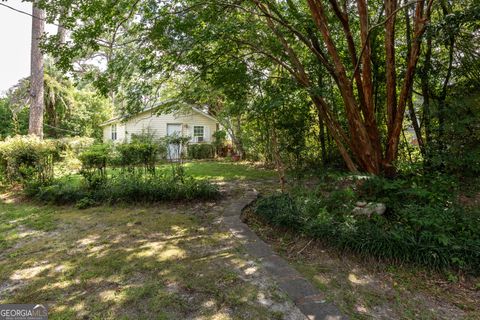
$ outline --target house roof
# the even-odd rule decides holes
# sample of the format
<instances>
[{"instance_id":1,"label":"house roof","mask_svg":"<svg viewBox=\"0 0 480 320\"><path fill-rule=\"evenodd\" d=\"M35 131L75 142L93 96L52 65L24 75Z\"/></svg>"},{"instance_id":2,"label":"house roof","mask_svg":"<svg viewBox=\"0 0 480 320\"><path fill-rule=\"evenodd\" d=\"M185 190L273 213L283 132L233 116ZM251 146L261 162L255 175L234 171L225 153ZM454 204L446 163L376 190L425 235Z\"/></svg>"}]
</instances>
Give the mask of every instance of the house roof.
<instances>
[{"instance_id":1,"label":"house roof","mask_svg":"<svg viewBox=\"0 0 480 320\"><path fill-rule=\"evenodd\" d=\"M122 120L126 120L129 118L134 117L143 113L151 111L159 108L160 107L170 103L174 101L170 100L169 100L152 107L148 107L139 112L134 115L128 116L118 116L110 119L105 122L102 123L98 126L102 127L118 122ZM190 106L192 110L210 119L218 122L218 120L212 116L206 113L194 106Z\"/></svg>"}]
</instances>

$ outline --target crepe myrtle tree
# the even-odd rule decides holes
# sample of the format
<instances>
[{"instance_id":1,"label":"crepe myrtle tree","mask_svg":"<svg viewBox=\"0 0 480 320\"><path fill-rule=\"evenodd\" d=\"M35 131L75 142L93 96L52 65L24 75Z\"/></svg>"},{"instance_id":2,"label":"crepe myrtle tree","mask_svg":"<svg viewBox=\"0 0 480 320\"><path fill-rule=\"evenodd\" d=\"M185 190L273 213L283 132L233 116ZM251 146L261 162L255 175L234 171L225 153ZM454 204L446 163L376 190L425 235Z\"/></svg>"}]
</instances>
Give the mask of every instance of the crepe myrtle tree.
<instances>
[{"instance_id":1,"label":"crepe myrtle tree","mask_svg":"<svg viewBox=\"0 0 480 320\"><path fill-rule=\"evenodd\" d=\"M243 60L248 68L271 70L274 64L294 77L298 86L307 92L312 104L328 130L348 168L352 171L363 171L374 174L394 174L405 111L411 93L425 31L430 20L434 0L401 1L397 0L364 0L288 0L284 1L262 0L230 0L214 1L210 0L134 1L124 7L110 3L57 0L45 2L55 4L73 2L78 6L69 6L71 21L83 21L70 25L72 42L70 50L63 50L64 55L71 58L107 48L109 67L102 77L112 83L130 75L143 76L163 74L168 77L176 72L188 70L201 76L207 75L225 62ZM341 102L340 106L325 95L318 80L320 75L329 77ZM407 24L409 29L409 47L404 33L398 31ZM56 47L50 51L63 55ZM375 99L377 95L385 95L385 99ZM135 50L121 50L131 47ZM384 78L377 77L380 72Z\"/></svg>"}]
</instances>

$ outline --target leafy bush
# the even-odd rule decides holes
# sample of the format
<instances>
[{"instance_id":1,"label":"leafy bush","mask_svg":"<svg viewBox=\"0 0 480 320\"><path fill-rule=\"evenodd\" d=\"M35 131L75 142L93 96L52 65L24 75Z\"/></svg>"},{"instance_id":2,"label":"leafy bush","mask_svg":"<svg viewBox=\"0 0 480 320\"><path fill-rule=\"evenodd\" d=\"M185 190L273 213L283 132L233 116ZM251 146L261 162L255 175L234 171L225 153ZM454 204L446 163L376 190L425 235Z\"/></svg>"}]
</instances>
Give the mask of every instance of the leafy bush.
<instances>
[{"instance_id":1,"label":"leafy bush","mask_svg":"<svg viewBox=\"0 0 480 320\"><path fill-rule=\"evenodd\" d=\"M410 203L427 206L435 206L447 203L457 188L456 182L450 178L442 175L427 175L419 178L404 179L400 178L394 180L390 180L379 177L372 177L364 181L359 188L359 194L363 199L371 201L383 202L394 211L398 208Z\"/></svg>"},{"instance_id":2,"label":"leafy bush","mask_svg":"<svg viewBox=\"0 0 480 320\"><path fill-rule=\"evenodd\" d=\"M81 153L86 150L94 144L95 139L88 137L74 136L76 137L66 137L56 140L57 148L62 152L66 152L71 153L76 156L77 156Z\"/></svg>"},{"instance_id":3,"label":"leafy bush","mask_svg":"<svg viewBox=\"0 0 480 320\"><path fill-rule=\"evenodd\" d=\"M55 140L56 145L59 152L58 156L58 160L55 166L55 174L58 175L63 176L67 175L71 173L80 171L82 165L79 159L79 155L93 145L95 141L93 138L87 137L66 137Z\"/></svg>"},{"instance_id":4,"label":"leafy bush","mask_svg":"<svg viewBox=\"0 0 480 320\"><path fill-rule=\"evenodd\" d=\"M480 174L480 132L479 128L480 110L480 96L476 90L474 94L466 94L463 92L459 95L453 96L448 99L448 116L446 116L443 130L439 126L438 134L442 131L444 134L433 137L434 142L429 144L429 155L427 161L430 170L446 172L464 177L478 177Z\"/></svg>"},{"instance_id":5,"label":"leafy bush","mask_svg":"<svg viewBox=\"0 0 480 320\"><path fill-rule=\"evenodd\" d=\"M86 198L82 198L75 203L75 207L78 209L85 209L93 206L97 204L96 203L93 199L89 197L84 197Z\"/></svg>"},{"instance_id":6,"label":"leafy bush","mask_svg":"<svg viewBox=\"0 0 480 320\"><path fill-rule=\"evenodd\" d=\"M213 144L216 154L220 156L226 156L225 148L227 135L226 131L222 130L218 130L213 133L213 136L214 140Z\"/></svg>"},{"instance_id":7,"label":"leafy bush","mask_svg":"<svg viewBox=\"0 0 480 320\"><path fill-rule=\"evenodd\" d=\"M124 168L128 168L132 170L138 166L142 166L147 171L154 171L157 161L160 156L165 154L166 147L151 135L145 134L139 135L132 135L131 142L127 143L118 144L115 149L117 153L117 157L116 164Z\"/></svg>"},{"instance_id":8,"label":"leafy bush","mask_svg":"<svg viewBox=\"0 0 480 320\"><path fill-rule=\"evenodd\" d=\"M165 201L202 199L202 200L213 199L219 196L218 188L214 185L206 181L196 180L192 178L186 179L183 182L167 177L155 175L146 175L125 172L105 180L101 183L93 186L89 184L76 183L71 180L59 180L47 186L41 185L32 186L29 190L29 195L41 201L54 204L76 204L77 207L84 208L99 203L116 203L120 202L129 203L149 203Z\"/></svg>"},{"instance_id":9,"label":"leafy bush","mask_svg":"<svg viewBox=\"0 0 480 320\"><path fill-rule=\"evenodd\" d=\"M0 142L0 164L3 172L6 178L9 182L13 182L17 181L23 183L30 182L34 180L45 182L53 178L53 168L55 157L59 153L53 140L42 140L35 136L16 136Z\"/></svg>"},{"instance_id":10,"label":"leafy bush","mask_svg":"<svg viewBox=\"0 0 480 320\"><path fill-rule=\"evenodd\" d=\"M112 157L112 146L108 144L97 144L93 145L86 150L80 154L79 158L82 164L82 168L80 172L85 179L88 185L92 188L94 188L98 185L103 183L106 178L106 174L107 164L111 161Z\"/></svg>"},{"instance_id":11,"label":"leafy bush","mask_svg":"<svg viewBox=\"0 0 480 320\"><path fill-rule=\"evenodd\" d=\"M215 156L215 147L211 144L203 143L201 144L193 144L189 145L187 150L188 156L191 159L207 159L214 158Z\"/></svg>"},{"instance_id":12,"label":"leafy bush","mask_svg":"<svg viewBox=\"0 0 480 320\"><path fill-rule=\"evenodd\" d=\"M352 214L353 201L357 196L351 190L337 191L324 195L310 191L296 192L290 195L281 194L259 199L254 211L271 224L291 229L321 240L340 249L355 252L361 255L403 263L405 262L437 268L457 268L478 273L480 269L480 211L470 211L458 206L453 208L445 193L429 191L412 182L371 179L363 184L360 191L362 198L373 201L381 199L385 200L389 205L388 215L381 216L375 215L371 218Z\"/></svg>"},{"instance_id":13,"label":"leafy bush","mask_svg":"<svg viewBox=\"0 0 480 320\"><path fill-rule=\"evenodd\" d=\"M132 136L132 142L115 145L109 144L96 144L90 146L78 155L82 165L80 172L83 180L63 178L44 183L33 182L28 184L25 189L27 196L33 197L44 202L59 204L74 204L79 208L84 208L98 203L135 202L153 202L178 200L211 199L220 195L217 187L206 181L199 181L185 175L184 169L181 163L172 162L172 175L160 175L155 173L155 167L159 154L165 150L160 142L147 135ZM111 170L107 176L107 166L114 164L130 170ZM184 137L172 137L180 145L186 142ZM136 170L141 166L146 170ZM117 156L113 157L116 151Z\"/></svg>"},{"instance_id":14,"label":"leafy bush","mask_svg":"<svg viewBox=\"0 0 480 320\"><path fill-rule=\"evenodd\" d=\"M52 183L47 185L41 184L30 184L25 190L27 196L35 198L43 202L60 205L73 204L84 198L91 197L93 191L80 183L76 183L70 179L54 180Z\"/></svg>"},{"instance_id":15,"label":"leafy bush","mask_svg":"<svg viewBox=\"0 0 480 320\"><path fill-rule=\"evenodd\" d=\"M213 185L205 181L201 181L193 179L187 179L183 182L164 177L152 176L128 175L121 175L109 180L107 184L96 192L95 197L97 201L114 203L119 202L156 202L178 200L212 199L218 196L218 189Z\"/></svg>"},{"instance_id":16,"label":"leafy bush","mask_svg":"<svg viewBox=\"0 0 480 320\"><path fill-rule=\"evenodd\" d=\"M108 144L95 144L88 148L88 149L81 153L79 157L83 165L83 169L90 170L98 170L104 172L107 166L111 159L112 146Z\"/></svg>"}]
</instances>

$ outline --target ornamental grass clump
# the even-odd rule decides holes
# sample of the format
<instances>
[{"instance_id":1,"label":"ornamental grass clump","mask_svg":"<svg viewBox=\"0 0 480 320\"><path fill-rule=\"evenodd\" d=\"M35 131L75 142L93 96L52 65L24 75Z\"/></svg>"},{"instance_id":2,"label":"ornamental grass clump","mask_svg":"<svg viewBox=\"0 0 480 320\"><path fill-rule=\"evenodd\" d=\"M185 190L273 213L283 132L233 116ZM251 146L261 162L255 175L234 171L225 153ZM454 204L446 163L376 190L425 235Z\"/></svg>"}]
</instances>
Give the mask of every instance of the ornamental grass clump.
<instances>
[{"instance_id":1,"label":"ornamental grass clump","mask_svg":"<svg viewBox=\"0 0 480 320\"><path fill-rule=\"evenodd\" d=\"M392 181L380 178L371 178L354 191L348 187L343 189L326 192L315 190L304 190L292 192L288 194L277 194L259 199L255 206L255 213L270 224L320 240L328 245L366 257L370 257L401 264L406 263L425 266L435 269L454 269L480 274L480 210L473 208L466 208L454 203L451 181L447 179L430 179L436 186L422 185L418 181L400 180ZM355 214L354 203L359 200L386 203L387 211L383 214L363 215Z\"/></svg>"}]
</instances>

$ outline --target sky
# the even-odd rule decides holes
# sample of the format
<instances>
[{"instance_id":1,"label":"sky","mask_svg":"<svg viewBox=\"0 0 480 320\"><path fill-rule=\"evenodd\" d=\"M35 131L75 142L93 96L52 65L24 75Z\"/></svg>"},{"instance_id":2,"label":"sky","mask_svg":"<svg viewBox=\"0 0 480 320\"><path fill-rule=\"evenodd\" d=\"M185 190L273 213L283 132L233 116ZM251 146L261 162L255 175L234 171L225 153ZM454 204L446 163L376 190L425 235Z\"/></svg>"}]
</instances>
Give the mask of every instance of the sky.
<instances>
[{"instance_id":1,"label":"sky","mask_svg":"<svg viewBox=\"0 0 480 320\"><path fill-rule=\"evenodd\" d=\"M30 67L31 26L31 17L21 13L16 12L6 7L0 6L0 96L20 79L28 76ZM10 0L2 3L26 12L31 13L31 3L18 0ZM45 29L50 32L54 32L56 28L50 25Z\"/></svg>"}]
</instances>

